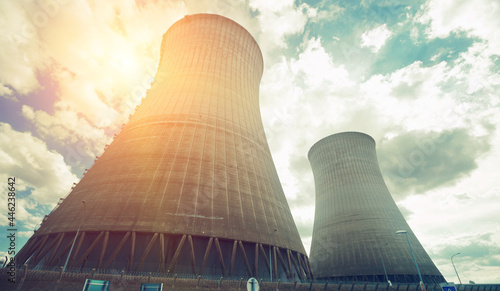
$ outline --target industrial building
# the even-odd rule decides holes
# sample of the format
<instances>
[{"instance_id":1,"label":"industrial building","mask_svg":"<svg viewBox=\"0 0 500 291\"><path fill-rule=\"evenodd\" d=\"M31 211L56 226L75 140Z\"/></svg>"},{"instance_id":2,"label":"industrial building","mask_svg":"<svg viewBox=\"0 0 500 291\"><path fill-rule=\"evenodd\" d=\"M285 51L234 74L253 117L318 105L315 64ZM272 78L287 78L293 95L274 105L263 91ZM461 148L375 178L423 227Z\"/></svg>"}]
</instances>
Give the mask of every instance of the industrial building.
<instances>
[{"instance_id":1,"label":"industrial building","mask_svg":"<svg viewBox=\"0 0 500 291\"><path fill-rule=\"evenodd\" d=\"M310 255L310 261L314 275L319 279L334 281L362 281L381 282L388 281L404 283L419 282L421 277L425 284L445 282L444 278L434 264L410 228L393 199L385 183L380 170L375 149L375 141L368 135L357 132L344 132L325 137L313 145L308 154L314 177L316 200L314 224Z\"/></svg>"},{"instance_id":2,"label":"industrial building","mask_svg":"<svg viewBox=\"0 0 500 291\"><path fill-rule=\"evenodd\" d=\"M242 26L222 16L207 14L198 14L185 17L171 26L163 36L160 61L155 79L142 102L114 139L61 204L50 214L16 257L17 264L42 269L66 265L68 269L94 268L98 270L113 270L219 276L227 278L252 277L288 281L312 278L309 262L280 183L264 132L259 105L259 86L263 71L263 58L257 42Z\"/></svg>"}]
</instances>

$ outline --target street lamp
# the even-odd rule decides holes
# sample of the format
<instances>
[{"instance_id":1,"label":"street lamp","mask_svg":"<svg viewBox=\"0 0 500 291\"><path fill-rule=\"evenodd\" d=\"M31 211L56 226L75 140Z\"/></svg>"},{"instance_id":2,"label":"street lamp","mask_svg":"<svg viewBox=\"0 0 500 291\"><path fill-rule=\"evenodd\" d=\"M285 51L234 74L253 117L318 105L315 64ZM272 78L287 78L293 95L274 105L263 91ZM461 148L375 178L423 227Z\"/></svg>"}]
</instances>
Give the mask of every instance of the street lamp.
<instances>
[{"instance_id":1,"label":"street lamp","mask_svg":"<svg viewBox=\"0 0 500 291\"><path fill-rule=\"evenodd\" d=\"M451 261L455 271L460 283L461 286L462 284L462 283L457 271L455 266L453 262L453 257L460 254L460 252L457 253L451 256Z\"/></svg>"},{"instance_id":2,"label":"street lamp","mask_svg":"<svg viewBox=\"0 0 500 291\"><path fill-rule=\"evenodd\" d=\"M82 202L84 208L83 209L83 214L81 219L74 239L68 255L62 271L63 272L65 272L67 265L73 249L75 243L78 235L81 224L85 214L85 200L80 201Z\"/></svg>"},{"instance_id":3,"label":"street lamp","mask_svg":"<svg viewBox=\"0 0 500 291\"><path fill-rule=\"evenodd\" d=\"M380 249L382 247L384 247L389 244L386 241L386 243L378 248L378 249L382 263L386 279L386 280L391 287L392 285L392 284L388 277L386 270L385 265Z\"/></svg>"},{"instance_id":4,"label":"street lamp","mask_svg":"<svg viewBox=\"0 0 500 291\"><path fill-rule=\"evenodd\" d=\"M417 262L415 257L409 240L408 235L406 230L400 230L395 233L397 234L405 234L408 242L413 259L416 266L417 271L420 279L420 283L422 290L422 291L426 291L425 290L422 277L419 270Z\"/></svg>"},{"instance_id":5,"label":"street lamp","mask_svg":"<svg viewBox=\"0 0 500 291\"><path fill-rule=\"evenodd\" d=\"M269 245L269 249L270 265L270 279L271 283L273 281L272 278L272 261L271 248L271 244ZM272 237L277 230L278 229L273 229L275 230L271 233L270 238L270 244L272 240Z\"/></svg>"}]
</instances>

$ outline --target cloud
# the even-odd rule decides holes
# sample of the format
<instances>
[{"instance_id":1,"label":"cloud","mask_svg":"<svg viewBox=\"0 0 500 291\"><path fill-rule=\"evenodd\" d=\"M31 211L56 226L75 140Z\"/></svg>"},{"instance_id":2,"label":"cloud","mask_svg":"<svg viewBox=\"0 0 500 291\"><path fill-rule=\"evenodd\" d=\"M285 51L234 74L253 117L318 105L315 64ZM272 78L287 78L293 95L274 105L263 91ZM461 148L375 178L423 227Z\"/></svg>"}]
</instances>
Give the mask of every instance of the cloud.
<instances>
[{"instance_id":1,"label":"cloud","mask_svg":"<svg viewBox=\"0 0 500 291\"><path fill-rule=\"evenodd\" d=\"M51 61L50 67L45 71L58 85L58 94L61 100L55 105L60 109L69 109L83 114L95 125L101 127L111 126L128 114L144 95L145 91L149 87L155 72L158 59L161 30L165 29L175 19L172 12L165 13L164 24L159 23L158 27L135 26L137 21L146 17L154 19L158 16L151 12L138 9L133 2L123 3L119 7L112 3L95 6L81 2L73 2L64 7L64 12L53 18L48 26L40 33L44 41L44 52ZM117 28L117 23L122 23L121 28ZM159 6L158 12L166 8Z\"/></svg>"},{"instance_id":2,"label":"cloud","mask_svg":"<svg viewBox=\"0 0 500 291\"><path fill-rule=\"evenodd\" d=\"M13 95L13 91L8 87L0 83L0 96L7 99L18 102L18 99Z\"/></svg>"},{"instance_id":3,"label":"cloud","mask_svg":"<svg viewBox=\"0 0 500 291\"><path fill-rule=\"evenodd\" d=\"M448 1L430 0L425 3L416 18L418 22L429 25L426 32L429 38L443 38L449 36L452 32L463 31L468 33L470 37L478 37L489 42L492 50L498 51L500 48L500 19L498 16L500 12L500 6L497 1L493 0L467 1L458 0Z\"/></svg>"},{"instance_id":4,"label":"cloud","mask_svg":"<svg viewBox=\"0 0 500 291\"><path fill-rule=\"evenodd\" d=\"M303 32L309 17L314 17L316 14L316 10L305 3L297 7L293 1L250 1L249 6L258 12L259 30L260 32L257 38L266 62L274 50L288 47L285 38L288 36L301 33Z\"/></svg>"},{"instance_id":5,"label":"cloud","mask_svg":"<svg viewBox=\"0 0 500 291\"><path fill-rule=\"evenodd\" d=\"M42 25L37 21L35 16L39 9L33 2L11 1L2 1L0 4L0 11L2 11L0 19L0 26L5 33L4 37L0 38L0 62L2 66L0 70L0 82L21 94L26 94L40 87L36 75L38 70L45 66L45 59L41 50L39 39L37 33L41 28ZM35 26L34 22L39 25Z\"/></svg>"},{"instance_id":6,"label":"cloud","mask_svg":"<svg viewBox=\"0 0 500 291\"><path fill-rule=\"evenodd\" d=\"M331 133L333 129L330 125L337 123L346 105L354 100L349 99L352 95L354 84L350 79L347 70L341 65L337 65L322 45L320 38L305 39L301 45L301 51L297 56L288 59L285 57L265 71L261 86L261 96L262 114L265 125L266 134L273 153L274 158L288 162L288 155L292 152L299 152L305 156L311 139L322 134L317 131ZM297 132L302 132L303 136L297 136ZM280 142L286 139L287 143ZM283 147L283 152L279 149Z\"/></svg>"},{"instance_id":7,"label":"cloud","mask_svg":"<svg viewBox=\"0 0 500 291\"><path fill-rule=\"evenodd\" d=\"M50 77L59 100L56 104L56 110L70 110L83 114L97 127L112 127L123 122L148 89L155 73L160 53L161 36L173 22L187 12L182 1L172 1L157 3L154 8L144 9L147 5L143 2L140 7L133 1L108 2L98 5L83 1L53 1L46 2L13 3L1 2L5 11L9 11L7 19L0 23L8 32L9 37L2 40L0 60L3 65L0 71L0 81L19 93L35 95L40 86L39 76ZM156 21L154 26L145 24Z\"/></svg>"},{"instance_id":8,"label":"cloud","mask_svg":"<svg viewBox=\"0 0 500 291\"><path fill-rule=\"evenodd\" d=\"M20 229L27 229L32 231L22 231L22 236L25 237L28 235L33 234L32 230L36 229L42 221L44 214L38 213L38 208L44 205L53 205L58 201L51 197L50 196L49 200L44 200L43 199L49 197L42 197L42 201L38 200L35 196L31 196L26 198L21 198L16 199L16 220L17 224ZM66 196L69 191L69 187L64 194L60 198ZM38 197L41 197L39 194Z\"/></svg>"},{"instance_id":9,"label":"cloud","mask_svg":"<svg viewBox=\"0 0 500 291\"><path fill-rule=\"evenodd\" d=\"M297 206L298 202L293 200L289 203L291 204L295 202L296 206L290 208L296 225L300 236L304 244L304 248L308 254L310 250L310 245L312 237L312 233L314 221L314 204L308 203L302 204L302 206ZM314 196L311 197L314 199Z\"/></svg>"},{"instance_id":10,"label":"cloud","mask_svg":"<svg viewBox=\"0 0 500 291\"><path fill-rule=\"evenodd\" d=\"M445 62L426 67L419 61L385 75L379 74L373 75L366 81L358 85L359 92L349 107L351 112L344 114L349 117L347 121L351 128L353 124L358 125L356 130L369 130L367 133L372 135L377 141L384 137L414 130L429 130L440 131L460 126L465 127L463 119L468 115L456 111L456 106L461 103L455 100L453 92L443 92L442 84L448 79L448 68Z\"/></svg>"},{"instance_id":11,"label":"cloud","mask_svg":"<svg viewBox=\"0 0 500 291\"><path fill-rule=\"evenodd\" d=\"M334 20L341 16L344 12L345 8L342 7L335 4L329 3L328 2L328 5L326 0L324 0L318 5L318 9L315 15L311 15L310 17L310 21L313 22L322 22L324 21L329 22Z\"/></svg>"},{"instance_id":12,"label":"cloud","mask_svg":"<svg viewBox=\"0 0 500 291\"><path fill-rule=\"evenodd\" d=\"M414 131L399 135L389 140L383 140L379 146L378 154L380 166L393 195L400 198L410 194L421 193L444 186L456 183L462 178L467 176L477 168L477 159L491 149L489 136L474 136L464 129L459 128L445 132L434 132Z\"/></svg>"},{"instance_id":13,"label":"cloud","mask_svg":"<svg viewBox=\"0 0 500 291\"><path fill-rule=\"evenodd\" d=\"M18 233L17 231L17 236L20 237L30 238L33 234L33 231L19 231ZM39 219L38 224L40 221Z\"/></svg>"},{"instance_id":14,"label":"cloud","mask_svg":"<svg viewBox=\"0 0 500 291\"><path fill-rule=\"evenodd\" d=\"M405 217L409 217L415 213L411 210L411 209L401 205L398 205L398 207L400 211L403 215Z\"/></svg>"},{"instance_id":15,"label":"cloud","mask_svg":"<svg viewBox=\"0 0 500 291\"><path fill-rule=\"evenodd\" d=\"M396 71L390 75L390 81L393 86L390 95L396 98L407 98L414 99L428 95L436 96L440 94L440 82L447 77L445 72L447 63L443 62L431 67L423 67L422 62L416 62L400 70Z\"/></svg>"},{"instance_id":16,"label":"cloud","mask_svg":"<svg viewBox=\"0 0 500 291\"><path fill-rule=\"evenodd\" d=\"M332 90L338 90L353 85L353 82L349 80L349 74L345 68L341 65L334 65L332 58L325 50L321 43L321 38L312 38L302 43L302 50L297 60L292 60L290 66L292 71L296 76L303 77L304 85L309 88L316 89L320 87Z\"/></svg>"},{"instance_id":17,"label":"cloud","mask_svg":"<svg viewBox=\"0 0 500 291\"><path fill-rule=\"evenodd\" d=\"M493 56L497 53L492 51L492 47L482 43L475 43L465 52L461 53L459 58L454 61L453 67L448 74L453 76L454 80L461 81L456 84L461 86L456 91L462 90L465 93L459 94L460 98L470 101L471 97L480 102L492 105L499 104L499 99L497 94L495 94L500 87L500 74ZM490 103L491 101L496 102L496 104Z\"/></svg>"},{"instance_id":18,"label":"cloud","mask_svg":"<svg viewBox=\"0 0 500 291\"><path fill-rule=\"evenodd\" d=\"M109 139L103 130L95 127L84 117L71 110L57 110L54 115L50 115L44 111L35 111L27 105L23 105L22 109L22 113L25 118L32 122L38 135L45 140L49 139L54 141L61 145L75 144L79 143L87 156L93 157L101 153L106 143Z\"/></svg>"},{"instance_id":19,"label":"cloud","mask_svg":"<svg viewBox=\"0 0 500 291\"><path fill-rule=\"evenodd\" d=\"M71 173L69 166L65 163L61 155L48 149L45 142L33 136L27 132L20 132L13 130L9 124L4 123L0 123L0 155L2 159L2 166L0 174L3 180L7 181L7 177L16 177L16 184L19 190L24 190L29 187L35 189L30 192L30 198L37 203L51 205L58 201L59 197L65 197L70 188L72 183L76 181L77 177Z\"/></svg>"},{"instance_id":20,"label":"cloud","mask_svg":"<svg viewBox=\"0 0 500 291\"><path fill-rule=\"evenodd\" d=\"M266 10L272 12L278 12L286 8L292 7L293 6L295 1L291 0L276 1L258 0L250 0L249 5L252 9L257 10Z\"/></svg>"},{"instance_id":21,"label":"cloud","mask_svg":"<svg viewBox=\"0 0 500 291\"><path fill-rule=\"evenodd\" d=\"M388 29L386 24L377 27L371 30L366 32L361 35L361 46L370 48L371 52L377 53L386 42L390 38L392 34L390 30Z\"/></svg>"},{"instance_id":22,"label":"cloud","mask_svg":"<svg viewBox=\"0 0 500 291\"><path fill-rule=\"evenodd\" d=\"M380 119L389 121L393 129L399 127L407 131L416 130L436 130L440 131L458 127L477 127L482 123L476 120L482 120L494 124L495 115L495 109L500 103L500 99L495 93L500 87L500 75L494 71L491 59L482 55L482 46L473 45L467 52L461 53L459 57L451 63L443 62L428 66L424 66L422 62L418 61L400 69L384 75L380 74L373 75L366 81L359 85L361 96L365 96L375 109Z\"/></svg>"},{"instance_id":23,"label":"cloud","mask_svg":"<svg viewBox=\"0 0 500 291\"><path fill-rule=\"evenodd\" d=\"M463 283L469 280L484 283L491 283L500 281L500 269L495 265L495 261L499 259L500 225L498 221L498 207L500 200L500 190L492 178L490 173L495 166L491 167L487 165L495 160L481 158L478 162L478 170L472 172L468 179L459 179L455 185L444 186L439 189L430 190L419 195L408 196L398 202L398 208L403 209L412 209L411 213L404 215L409 224L439 269L448 281L458 281L450 260L451 256L456 253L462 253L454 257L454 261Z\"/></svg>"},{"instance_id":24,"label":"cloud","mask_svg":"<svg viewBox=\"0 0 500 291\"><path fill-rule=\"evenodd\" d=\"M493 237L494 233L490 232L478 232L474 235L464 235L457 237L450 236L438 246L430 249L429 254L431 255L441 271L445 274L450 274L451 279L455 273L450 263L451 256L455 255L453 260L456 268L459 273L463 283L465 283L471 280L484 283L495 282L500 278L498 271L500 270L500 247ZM476 271L481 269L481 273Z\"/></svg>"},{"instance_id":25,"label":"cloud","mask_svg":"<svg viewBox=\"0 0 500 291\"><path fill-rule=\"evenodd\" d=\"M9 124L0 123L0 156L2 163L0 170L0 177L2 181L7 181L9 177L15 178L16 203L15 215L16 223L21 230L33 230L41 221L44 212L54 206L59 199L67 195L73 182L78 180L60 154L47 148L45 142L31 135L31 133L14 131ZM7 225L9 221L4 211L0 216L0 225ZM1 195L0 200L1 205L7 205L7 195Z\"/></svg>"}]
</instances>

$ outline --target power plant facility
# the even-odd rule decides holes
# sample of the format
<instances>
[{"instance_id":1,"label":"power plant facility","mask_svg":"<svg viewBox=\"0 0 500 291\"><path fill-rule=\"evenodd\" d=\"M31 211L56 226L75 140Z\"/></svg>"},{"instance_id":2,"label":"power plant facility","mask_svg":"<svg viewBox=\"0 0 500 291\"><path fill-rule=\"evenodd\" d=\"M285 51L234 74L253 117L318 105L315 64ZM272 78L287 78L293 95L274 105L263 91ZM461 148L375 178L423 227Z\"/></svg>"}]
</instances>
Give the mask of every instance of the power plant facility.
<instances>
[{"instance_id":1,"label":"power plant facility","mask_svg":"<svg viewBox=\"0 0 500 291\"><path fill-rule=\"evenodd\" d=\"M124 270L128 272L153 272L245 278L252 277L277 280L306 280L312 278L309 261L290 211L266 139L259 109L259 86L263 71L263 58L257 42L242 26L225 17L209 14L198 14L185 17L171 26L163 36L160 61L154 82L131 118L67 197L43 222L16 257L17 264L39 269L62 266L68 269Z\"/></svg>"},{"instance_id":2,"label":"power plant facility","mask_svg":"<svg viewBox=\"0 0 500 291\"><path fill-rule=\"evenodd\" d=\"M30 271L60 271L59 283L64 273L97 273L116 276L126 274L142 277L144 273L158 277L176 278L216 280L220 291L220 280L258 282L269 281L277 291L282 282L292 285L308 282L310 291L314 282L323 282L325 291L329 282L352 282L352 291L355 281L438 284L446 281L414 234L391 196L380 171L373 138L363 133L345 132L331 135L315 143L307 154L315 177L315 213L310 256L306 252L279 179L266 137L259 107L259 88L264 68L262 52L253 36L239 24L225 17L212 14L195 14L186 16L173 24L163 35L157 72L149 90L113 140L69 192L43 220L40 226L15 257L16 265L26 273Z\"/></svg>"},{"instance_id":3,"label":"power plant facility","mask_svg":"<svg viewBox=\"0 0 500 291\"><path fill-rule=\"evenodd\" d=\"M446 281L434 264L410 228L393 199L385 183L380 170L375 149L375 141L368 135L357 132L343 132L326 137L314 144L307 155L313 171L316 196L316 206L310 256L311 267L316 278L333 281L343 281L398 282L407 283L423 281L427 284L444 282Z\"/></svg>"}]
</instances>

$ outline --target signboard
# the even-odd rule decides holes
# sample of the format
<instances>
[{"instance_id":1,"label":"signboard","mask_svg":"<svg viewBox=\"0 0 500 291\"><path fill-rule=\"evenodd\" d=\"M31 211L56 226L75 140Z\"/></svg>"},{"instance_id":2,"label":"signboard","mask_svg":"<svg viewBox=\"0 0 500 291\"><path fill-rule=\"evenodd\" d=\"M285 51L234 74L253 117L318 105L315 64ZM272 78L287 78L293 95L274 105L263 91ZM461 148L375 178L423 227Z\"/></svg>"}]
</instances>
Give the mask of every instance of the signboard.
<instances>
[{"instance_id":1,"label":"signboard","mask_svg":"<svg viewBox=\"0 0 500 291\"><path fill-rule=\"evenodd\" d=\"M441 283L440 285L443 291L457 291L455 286L454 283Z\"/></svg>"},{"instance_id":2,"label":"signboard","mask_svg":"<svg viewBox=\"0 0 500 291\"><path fill-rule=\"evenodd\" d=\"M247 290L250 291L259 291L259 284L256 278L251 277L247 282Z\"/></svg>"},{"instance_id":3,"label":"signboard","mask_svg":"<svg viewBox=\"0 0 500 291\"><path fill-rule=\"evenodd\" d=\"M163 283L143 283L142 282L140 291L162 291L163 289Z\"/></svg>"},{"instance_id":4,"label":"signboard","mask_svg":"<svg viewBox=\"0 0 500 291\"><path fill-rule=\"evenodd\" d=\"M110 281L96 280L90 279L86 279L85 284L83 288L83 291L109 291L110 283Z\"/></svg>"}]
</instances>

